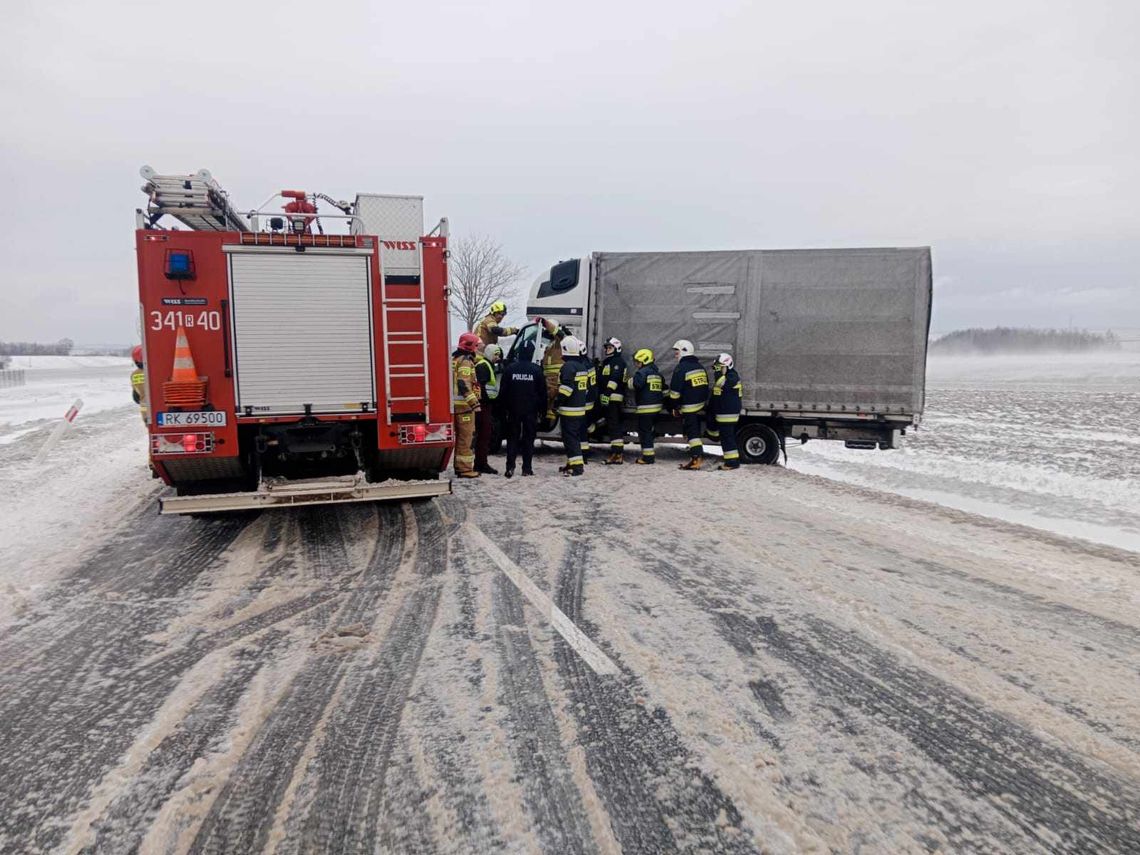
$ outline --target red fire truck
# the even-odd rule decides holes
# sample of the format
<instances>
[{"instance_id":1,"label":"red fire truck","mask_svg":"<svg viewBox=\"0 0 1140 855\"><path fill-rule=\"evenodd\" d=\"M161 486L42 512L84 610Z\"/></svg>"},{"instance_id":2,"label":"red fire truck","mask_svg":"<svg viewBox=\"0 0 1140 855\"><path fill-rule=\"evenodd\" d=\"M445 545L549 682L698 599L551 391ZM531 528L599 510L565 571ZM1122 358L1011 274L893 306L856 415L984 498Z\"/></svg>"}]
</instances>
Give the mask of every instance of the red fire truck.
<instances>
[{"instance_id":1,"label":"red fire truck","mask_svg":"<svg viewBox=\"0 0 1140 855\"><path fill-rule=\"evenodd\" d=\"M152 471L177 493L160 499L161 513L200 513L311 503L355 502L439 495L450 491L450 480L440 480L453 448L448 319L447 220L424 235L421 197L360 194L350 203L317 193L283 191L244 216L231 206L227 195L205 169L193 175L162 175L143 167L148 206L137 211L136 240ZM176 219L182 227L162 228L163 218ZM320 212L321 201L336 213Z\"/></svg>"}]
</instances>

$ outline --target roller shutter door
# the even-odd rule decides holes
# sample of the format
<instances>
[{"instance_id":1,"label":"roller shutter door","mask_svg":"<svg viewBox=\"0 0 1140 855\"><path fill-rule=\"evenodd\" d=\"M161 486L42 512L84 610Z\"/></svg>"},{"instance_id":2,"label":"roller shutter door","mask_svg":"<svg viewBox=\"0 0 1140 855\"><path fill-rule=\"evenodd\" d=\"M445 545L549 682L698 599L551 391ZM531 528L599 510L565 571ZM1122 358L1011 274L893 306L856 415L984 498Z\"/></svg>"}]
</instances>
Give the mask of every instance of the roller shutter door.
<instances>
[{"instance_id":1,"label":"roller shutter door","mask_svg":"<svg viewBox=\"0 0 1140 855\"><path fill-rule=\"evenodd\" d=\"M309 404L313 413L359 412L363 405L375 409L369 254L317 252L297 253L291 249L285 252L234 252L230 254L232 321L238 412L271 415L303 413Z\"/></svg>"}]
</instances>

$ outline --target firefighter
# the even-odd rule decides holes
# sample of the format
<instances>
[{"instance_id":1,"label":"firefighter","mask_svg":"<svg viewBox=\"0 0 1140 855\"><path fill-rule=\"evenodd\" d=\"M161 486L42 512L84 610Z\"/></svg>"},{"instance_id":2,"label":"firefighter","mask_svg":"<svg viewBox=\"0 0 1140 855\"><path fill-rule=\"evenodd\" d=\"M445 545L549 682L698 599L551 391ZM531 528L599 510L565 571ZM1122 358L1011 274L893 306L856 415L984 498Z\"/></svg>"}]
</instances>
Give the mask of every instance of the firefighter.
<instances>
[{"instance_id":1,"label":"firefighter","mask_svg":"<svg viewBox=\"0 0 1140 855\"><path fill-rule=\"evenodd\" d=\"M476 415L480 409L479 387L476 379L475 356L479 342L478 336L467 331L459 336L456 350L452 355L453 388L452 393L454 416L455 447L454 470L459 478L477 478L481 475L474 468L475 459L472 444L474 436Z\"/></svg>"},{"instance_id":2,"label":"firefighter","mask_svg":"<svg viewBox=\"0 0 1140 855\"><path fill-rule=\"evenodd\" d=\"M499 400L505 412L506 436L506 460L505 477L510 478L514 473L517 456L521 451L523 476L533 476L532 456L538 421L545 414L547 407L547 389L540 367L533 362L534 346L533 342L526 342L518 348L515 359L504 368Z\"/></svg>"},{"instance_id":3,"label":"firefighter","mask_svg":"<svg viewBox=\"0 0 1140 855\"><path fill-rule=\"evenodd\" d=\"M574 336L567 336L562 339L560 347L564 360L560 371L557 404L557 412L560 418L562 438L566 454L566 465L558 469L566 476L581 476L584 471L584 459L582 453L582 434L590 409L593 381L596 376L592 365L582 354L585 345Z\"/></svg>"},{"instance_id":4,"label":"firefighter","mask_svg":"<svg viewBox=\"0 0 1140 855\"><path fill-rule=\"evenodd\" d=\"M141 345L136 345L132 350L132 358L136 367L130 377L132 389L132 396L135 403L139 405L141 417L145 425L148 421L148 407L146 397L147 392L143 358L143 350Z\"/></svg>"},{"instance_id":5,"label":"firefighter","mask_svg":"<svg viewBox=\"0 0 1140 855\"><path fill-rule=\"evenodd\" d=\"M668 399L674 414L680 414L689 449L690 460L678 468L689 470L700 470L703 461L702 416L708 400L709 382L706 370L695 357L693 343L688 340L678 340L673 344L674 356L679 360L669 383Z\"/></svg>"},{"instance_id":6,"label":"firefighter","mask_svg":"<svg viewBox=\"0 0 1140 855\"><path fill-rule=\"evenodd\" d=\"M551 343L546 346L542 356L542 367L547 389L547 397L549 409L546 414L548 428L552 426L556 417L555 409L558 397L558 390L560 382L560 375L563 363L563 356L560 344L567 337L571 335L571 331L565 326L560 326L551 321L538 317L535 321L543 327L543 337Z\"/></svg>"},{"instance_id":7,"label":"firefighter","mask_svg":"<svg viewBox=\"0 0 1140 855\"><path fill-rule=\"evenodd\" d=\"M600 375L600 395L599 400L604 416L606 433L610 442L610 453L605 462L612 465L621 465L624 461L624 393L628 377L628 367L622 352L622 342L613 336L605 341L605 359L602 364Z\"/></svg>"},{"instance_id":8,"label":"firefighter","mask_svg":"<svg viewBox=\"0 0 1140 855\"><path fill-rule=\"evenodd\" d=\"M664 397L664 378L654 361L654 353L649 349L643 348L634 353L634 361L639 367L627 383L628 387L632 392L636 408L639 439L641 454L636 461L637 464L655 464L654 433L654 421L662 409Z\"/></svg>"},{"instance_id":9,"label":"firefighter","mask_svg":"<svg viewBox=\"0 0 1140 855\"><path fill-rule=\"evenodd\" d=\"M503 301L496 301L490 306L489 313L484 319L479 322L475 329L475 333L484 344L497 344L499 336L512 336L518 332L518 328L500 325L506 314L507 308Z\"/></svg>"},{"instance_id":10,"label":"firefighter","mask_svg":"<svg viewBox=\"0 0 1140 855\"><path fill-rule=\"evenodd\" d=\"M737 470L740 465L739 452L736 440L736 430L742 403L742 386L740 378L734 367L734 360L729 353L721 353L713 364L713 368L716 378L712 387L710 409L714 422L709 426L708 433L711 438L719 440L723 451L723 460L717 469L724 470Z\"/></svg>"},{"instance_id":11,"label":"firefighter","mask_svg":"<svg viewBox=\"0 0 1140 855\"><path fill-rule=\"evenodd\" d=\"M480 389L480 407L476 416L475 455L475 471L482 474L498 475L498 471L489 465L488 460L493 429L495 402L499 395L499 382L498 365L502 357L502 348L496 344L483 345L479 344L474 359L476 381Z\"/></svg>"}]
</instances>

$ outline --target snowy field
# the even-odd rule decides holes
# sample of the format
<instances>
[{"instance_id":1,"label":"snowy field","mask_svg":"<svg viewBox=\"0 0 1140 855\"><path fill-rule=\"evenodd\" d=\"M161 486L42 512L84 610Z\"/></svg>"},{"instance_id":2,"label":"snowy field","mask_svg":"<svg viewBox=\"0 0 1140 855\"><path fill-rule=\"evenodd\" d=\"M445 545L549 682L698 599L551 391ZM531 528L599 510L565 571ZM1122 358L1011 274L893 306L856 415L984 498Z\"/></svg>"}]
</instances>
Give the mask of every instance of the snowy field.
<instances>
[{"instance_id":1,"label":"snowy field","mask_svg":"<svg viewBox=\"0 0 1140 855\"><path fill-rule=\"evenodd\" d=\"M814 442L789 448L789 468L1126 549L1140 552L1140 351L1099 354L931 358L928 366L926 414L920 430L908 434L905 449L889 452L848 450L839 443Z\"/></svg>"},{"instance_id":2,"label":"snowy field","mask_svg":"<svg viewBox=\"0 0 1140 855\"><path fill-rule=\"evenodd\" d=\"M129 358L108 356L15 356L8 367L26 370L26 385L0 390L0 444L9 443L63 416L76 398L83 399L83 418L106 410L133 407L129 378L134 365Z\"/></svg>"}]
</instances>

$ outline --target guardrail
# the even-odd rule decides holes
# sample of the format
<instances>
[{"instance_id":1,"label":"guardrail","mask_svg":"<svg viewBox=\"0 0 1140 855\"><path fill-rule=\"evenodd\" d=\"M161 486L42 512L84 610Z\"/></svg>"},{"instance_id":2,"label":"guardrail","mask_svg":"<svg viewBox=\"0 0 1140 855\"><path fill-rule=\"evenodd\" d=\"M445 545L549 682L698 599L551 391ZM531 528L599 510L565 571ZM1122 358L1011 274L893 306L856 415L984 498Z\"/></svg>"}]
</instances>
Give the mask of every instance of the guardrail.
<instances>
[{"instance_id":1,"label":"guardrail","mask_svg":"<svg viewBox=\"0 0 1140 855\"><path fill-rule=\"evenodd\" d=\"M25 369L4 369L0 371L0 388L5 388L21 386L26 384Z\"/></svg>"}]
</instances>

